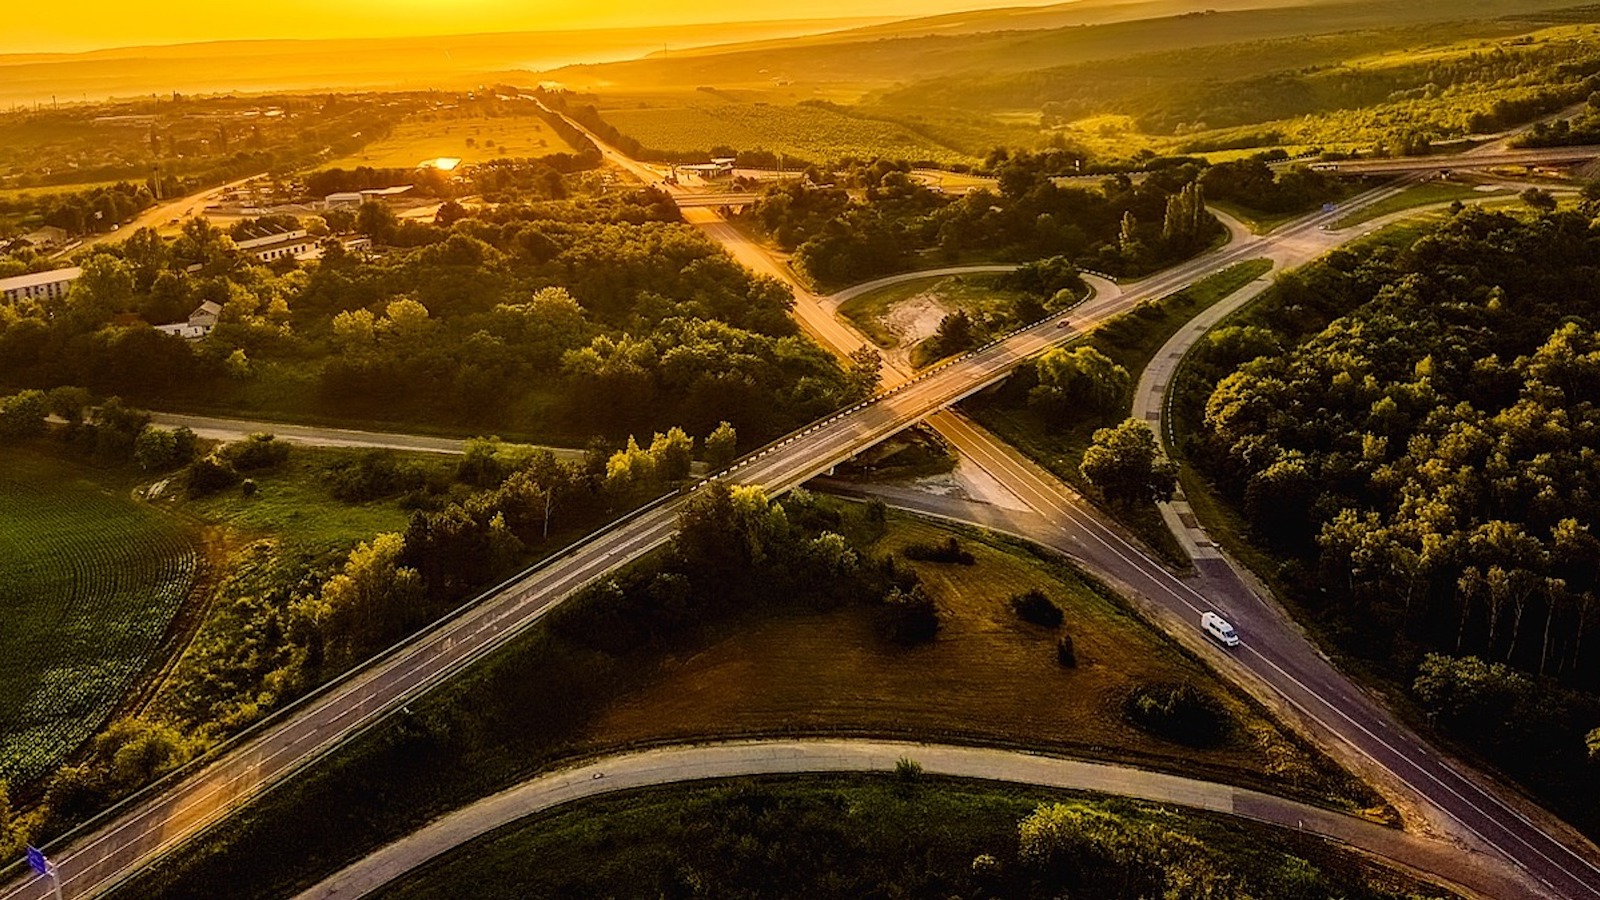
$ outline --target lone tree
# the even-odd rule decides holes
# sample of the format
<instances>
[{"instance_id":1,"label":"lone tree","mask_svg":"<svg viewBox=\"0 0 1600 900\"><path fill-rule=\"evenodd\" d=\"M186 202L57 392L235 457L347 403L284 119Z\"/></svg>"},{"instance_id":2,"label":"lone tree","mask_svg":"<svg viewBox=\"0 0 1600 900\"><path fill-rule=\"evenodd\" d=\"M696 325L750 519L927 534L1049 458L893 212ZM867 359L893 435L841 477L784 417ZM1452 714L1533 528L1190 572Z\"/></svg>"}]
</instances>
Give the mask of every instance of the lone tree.
<instances>
[{"instance_id":1,"label":"lone tree","mask_svg":"<svg viewBox=\"0 0 1600 900\"><path fill-rule=\"evenodd\" d=\"M1109 502L1130 504L1147 501L1160 501L1170 499L1176 487L1177 466L1164 455L1157 446L1154 434L1146 423L1131 418L1114 427L1100 429L1095 432L1092 445L1085 451L1079 471Z\"/></svg>"},{"instance_id":2,"label":"lone tree","mask_svg":"<svg viewBox=\"0 0 1600 900\"><path fill-rule=\"evenodd\" d=\"M723 421L706 438L704 443L706 464L714 471L727 467L737 456L737 433L730 423Z\"/></svg>"},{"instance_id":3,"label":"lone tree","mask_svg":"<svg viewBox=\"0 0 1600 900\"><path fill-rule=\"evenodd\" d=\"M1071 350L1056 348L1042 354L1034 364L1039 383L1029 394L1028 404L1041 412L1052 426L1064 425L1072 414L1075 406L1086 406L1094 410L1106 412L1124 404L1132 382L1129 371L1092 346L1083 346Z\"/></svg>"}]
</instances>

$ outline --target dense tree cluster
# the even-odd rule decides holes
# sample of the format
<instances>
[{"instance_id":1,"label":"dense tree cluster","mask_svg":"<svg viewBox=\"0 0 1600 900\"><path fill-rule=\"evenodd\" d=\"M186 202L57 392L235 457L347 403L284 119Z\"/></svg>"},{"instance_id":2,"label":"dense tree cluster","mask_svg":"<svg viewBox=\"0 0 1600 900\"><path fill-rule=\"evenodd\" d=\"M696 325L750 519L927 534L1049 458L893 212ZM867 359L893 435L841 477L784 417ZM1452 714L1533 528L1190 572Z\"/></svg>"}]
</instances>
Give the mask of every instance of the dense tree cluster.
<instances>
[{"instance_id":1,"label":"dense tree cluster","mask_svg":"<svg viewBox=\"0 0 1600 900\"><path fill-rule=\"evenodd\" d=\"M1256 535L1292 559L1284 574L1331 619L1346 647L1407 673L1428 649L1478 658L1524 673L1587 691L1600 690L1600 648L1594 634L1600 609L1600 541L1591 531L1600 517L1600 339L1591 325L1600 308L1600 235L1592 204L1579 211L1548 213L1523 221L1505 213L1464 210L1404 252L1338 253L1300 277L1285 278L1253 322L1220 331L1195 361L1203 376L1222 377L1205 404L1203 433L1193 450L1244 512ZM1516 771L1558 781L1582 762L1581 733L1598 723L1591 705L1588 719L1542 730L1505 759ZM1423 699L1441 711L1459 709L1437 685L1453 670L1442 667ZM1471 719L1461 712L1442 712L1450 722ZM1474 726L1464 733L1489 742Z\"/></svg>"},{"instance_id":2,"label":"dense tree cluster","mask_svg":"<svg viewBox=\"0 0 1600 900\"><path fill-rule=\"evenodd\" d=\"M748 215L785 248L793 250L796 265L819 282L839 285L905 269L918 253L937 253L951 260L970 254L1021 260L1062 257L1072 263L1116 274L1146 273L1204 248L1220 233L1220 227L1206 211L1193 166L1164 170L1137 184L1123 176L1108 179L1096 188L1059 184L1053 180L1058 162L1051 154L1020 153L995 156L998 191L978 190L957 198L936 192L914 179L906 166L880 162L847 173L863 189L863 199L854 201L843 188L798 181L769 188ZM828 184L845 180L836 174Z\"/></svg>"},{"instance_id":3,"label":"dense tree cluster","mask_svg":"<svg viewBox=\"0 0 1600 900\"><path fill-rule=\"evenodd\" d=\"M1515 146L1533 148L1592 144L1600 142L1600 90L1589 95L1585 108L1576 116L1559 118L1553 122L1537 121L1533 127L1513 140Z\"/></svg>"},{"instance_id":4,"label":"dense tree cluster","mask_svg":"<svg viewBox=\"0 0 1600 900\"><path fill-rule=\"evenodd\" d=\"M1327 174L1298 165L1276 174L1267 164L1267 156L1258 155L1247 159L1213 165L1203 172L1200 179L1207 196L1217 200L1230 201L1266 212L1289 213L1306 210L1338 198L1344 193L1344 186Z\"/></svg>"},{"instance_id":5,"label":"dense tree cluster","mask_svg":"<svg viewBox=\"0 0 1600 900\"><path fill-rule=\"evenodd\" d=\"M38 388L74 383L148 403L229 402L235 397L281 394L295 401L295 411L388 420L425 419L478 428L516 427L566 441L649 432L679 423L702 435L724 420L750 437L774 436L874 389L860 373L850 372L797 332L787 314L792 299L781 283L751 275L697 231L678 223L673 204L657 192L643 191L607 199L551 201L459 214L448 227L395 219L376 203L363 206L356 226L403 248L361 257L330 244L321 263L266 267L236 250L228 237L200 220L189 221L175 242L141 231L117 248L96 248L63 305L26 303L0 308L0 381ZM222 305L221 324L203 340L191 343L143 324L178 321L208 299Z\"/></svg>"},{"instance_id":6,"label":"dense tree cluster","mask_svg":"<svg viewBox=\"0 0 1600 900\"><path fill-rule=\"evenodd\" d=\"M56 416L64 423L53 435L66 447L101 464L117 465L133 461L146 471L165 473L192 461L199 443L194 432L185 427L168 429L152 426L148 412L127 406L117 396L98 401L85 389L66 385L48 391L26 390L0 397L0 442L36 439L49 434L48 416Z\"/></svg>"},{"instance_id":7,"label":"dense tree cluster","mask_svg":"<svg viewBox=\"0 0 1600 900\"><path fill-rule=\"evenodd\" d=\"M127 182L119 182L114 185L55 195L41 205L42 224L59 227L76 236L107 231L156 203L148 187Z\"/></svg>"},{"instance_id":8,"label":"dense tree cluster","mask_svg":"<svg viewBox=\"0 0 1600 900\"><path fill-rule=\"evenodd\" d=\"M759 489L712 481L698 489L680 517L680 528L659 564L635 568L594 585L575 601L583 610L582 623L574 622L569 638L615 653L659 641L676 630L706 622L711 616L743 608L777 604L828 609L848 603L867 603L879 614L885 638L910 644L930 639L938 627L938 612L913 573L890 558L873 559L864 552L863 541L877 538L877 531L865 535L835 507L823 504L805 490L793 492L781 502L769 501Z\"/></svg>"}]
</instances>

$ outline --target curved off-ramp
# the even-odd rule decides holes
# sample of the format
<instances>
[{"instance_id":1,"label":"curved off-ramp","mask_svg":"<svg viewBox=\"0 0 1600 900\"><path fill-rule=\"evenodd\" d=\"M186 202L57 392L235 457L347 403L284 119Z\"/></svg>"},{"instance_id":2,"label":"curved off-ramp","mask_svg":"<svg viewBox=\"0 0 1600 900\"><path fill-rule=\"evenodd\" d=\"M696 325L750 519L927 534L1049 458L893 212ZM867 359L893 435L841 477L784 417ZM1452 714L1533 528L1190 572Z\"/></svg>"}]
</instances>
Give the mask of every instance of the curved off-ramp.
<instances>
[{"instance_id":1,"label":"curved off-ramp","mask_svg":"<svg viewBox=\"0 0 1600 900\"><path fill-rule=\"evenodd\" d=\"M1447 873L1448 887L1471 896L1505 898L1521 895L1521 884L1503 879L1497 866L1475 864L1474 855L1455 845L1402 832L1341 813L1247 789L1122 766L1040 755L1015 750L860 739L779 739L678 745L606 756L537 777L448 814L378 850L299 894L295 900L346 900L363 897L451 851L517 820L575 801L625 790L744 776L891 772L901 758L915 760L926 774L975 779L1044 788L1096 792L1226 814L1322 837L1407 870Z\"/></svg>"}]
</instances>

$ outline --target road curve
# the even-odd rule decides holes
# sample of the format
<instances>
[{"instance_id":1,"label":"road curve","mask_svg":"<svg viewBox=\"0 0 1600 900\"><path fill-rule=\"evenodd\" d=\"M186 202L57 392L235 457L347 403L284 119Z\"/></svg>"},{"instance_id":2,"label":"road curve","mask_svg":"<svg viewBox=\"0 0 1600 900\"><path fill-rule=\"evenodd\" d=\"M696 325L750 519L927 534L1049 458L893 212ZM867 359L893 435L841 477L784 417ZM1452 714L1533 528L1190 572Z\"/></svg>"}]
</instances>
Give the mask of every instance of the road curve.
<instances>
[{"instance_id":1,"label":"road curve","mask_svg":"<svg viewBox=\"0 0 1600 900\"><path fill-rule=\"evenodd\" d=\"M520 819L573 802L626 790L745 776L892 772L900 758L915 759L928 774L1056 789L1095 792L1225 814L1315 835L1379 858L1404 869L1456 873L1445 886L1477 898L1513 897L1520 886L1495 874L1461 866L1459 853L1449 844L1412 835L1329 810L1246 789L1123 766L1062 758L1004 749L859 739L778 739L677 745L600 757L542 775L447 814L363 858L296 896L295 900L352 900L365 896L446 853Z\"/></svg>"},{"instance_id":2,"label":"road curve","mask_svg":"<svg viewBox=\"0 0 1600 900\"><path fill-rule=\"evenodd\" d=\"M973 264L975 265L954 266L906 272L880 278L854 285L823 298L821 302L828 309L835 310L844 303L854 298L881 288L921 279L970 274L1005 274L1016 270L1020 264Z\"/></svg>"}]
</instances>

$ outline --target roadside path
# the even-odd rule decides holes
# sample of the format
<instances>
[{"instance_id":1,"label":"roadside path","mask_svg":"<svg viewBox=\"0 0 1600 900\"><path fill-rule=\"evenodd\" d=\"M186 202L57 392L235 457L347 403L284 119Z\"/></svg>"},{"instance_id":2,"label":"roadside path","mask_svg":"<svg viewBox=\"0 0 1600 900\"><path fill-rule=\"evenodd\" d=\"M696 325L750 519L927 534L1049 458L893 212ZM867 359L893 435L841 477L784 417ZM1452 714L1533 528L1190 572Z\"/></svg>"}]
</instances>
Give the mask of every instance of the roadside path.
<instances>
[{"instance_id":1,"label":"roadside path","mask_svg":"<svg viewBox=\"0 0 1600 900\"><path fill-rule=\"evenodd\" d=\"M604 757L539 776L446 815L358 861L297 896L295 900L355 900L451 851L519 819L587 798L648 787L746 776L839 773L889 773L901 758L916 760L926 774L1115 795L1235 816L1319 836L1406 868L1421 865L1432 871L1457 872L1459 891L1482 898L1516 897L1519 885L1487 871L1461 867L1459 852L1448 844L1411 835L1329 810L1241 788L1116 765L1052 757L1011 750L888 741L822 739L743 741L672 746Z\"/></svg>"},{"instance_id":2,"label":"roadside path","mask_svg":"<svg viewBox=\"0 0 1600 900\"><path fill-rule=\"evenodd\" d=\"M188 427L199 437L211 440L228 441L240 440L256 433L269 433L288 443L320 447L364 448L460 455L464 452L465 439L283 423L222 417L151 412L151 424L167 428ZM562 460L580 460L585 457L585 450L544 446Z\"/></svg>"}]
</instances>

